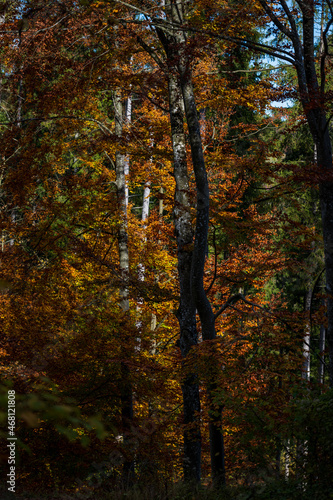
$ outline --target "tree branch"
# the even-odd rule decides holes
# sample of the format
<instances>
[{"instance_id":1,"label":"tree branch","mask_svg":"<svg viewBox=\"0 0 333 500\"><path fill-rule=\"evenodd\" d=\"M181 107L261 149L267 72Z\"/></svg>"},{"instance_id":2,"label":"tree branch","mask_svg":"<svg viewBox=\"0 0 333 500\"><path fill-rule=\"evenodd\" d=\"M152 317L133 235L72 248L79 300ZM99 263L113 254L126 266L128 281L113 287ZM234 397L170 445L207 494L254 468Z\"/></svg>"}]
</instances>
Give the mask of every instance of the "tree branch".
<instances>
[{"instance_id":1,"label":"tree branch","mask_svg":"<svg viewBox=\"0 0 333 500\"><path fill-rule=\"evenodd\" d=\"M238 293L228 299L226 303L214 314L214 318L215 320L229 307L238 301L242 298L242 294Z\"/></svg>"},{"instance_id":2,"label":"tree branch","mask_svg":"<svg viewBox=\"0 0 333 500\"><path fill-rule=\"evenodd\" d=\"M290 39L293 40L294 38L294 34L289 30L287 28L279 19L268 5L266 1L262 0L259 0L259 2L268 16L278 29ZM281 4L283 8L283 0L280 0L280 4ZM289 10L287 6L287 8L290 16L290 12Z\"/></svg>"},{"instance_id":3,"label":"tree branch","mask_svg":"<svg viewBox=\"0 0 333 500\"><path fill-rule=\"evenodd\" d=\"M216 236L216 230L215 226L213 226L214 230L213 235L213 242L215 259L214 266L214 275L211 283L205 293L208 294L212 287L215 282L217 275L217 254L216 239L215 234Z\"/></svg>"},{"instance_id":4,"label":"tree branch","mask_svg":"<svg viewBox=\"0 0 333 500\"><path fill-rule=\"evenodd\" d=\"M146 52L150 53L149 54L159 67L163 70L165 70L165 65L155 52L150 46L146 44L140 36L137 36L137 40L138 42Z\"/></svg>"}]
</instances>

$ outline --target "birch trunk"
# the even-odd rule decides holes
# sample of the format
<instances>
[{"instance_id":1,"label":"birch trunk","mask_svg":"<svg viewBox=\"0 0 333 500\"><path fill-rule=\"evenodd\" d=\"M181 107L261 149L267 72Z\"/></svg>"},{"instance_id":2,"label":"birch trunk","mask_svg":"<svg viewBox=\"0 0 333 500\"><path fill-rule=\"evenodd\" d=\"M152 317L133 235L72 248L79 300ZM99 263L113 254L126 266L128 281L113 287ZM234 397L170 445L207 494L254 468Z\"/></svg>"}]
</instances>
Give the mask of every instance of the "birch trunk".
<instances>
[{"instance_id":1,"label":"birch trunk","mask_svg":"<svg viewBox=\"0 0 333 500\"><path fill-rule=\"evenodd\" d=\"M288 481L290 476L290 439L288 439L286 443L285 450L285 465L284 476L286 481Z\"/></svg>"},{"instance_id":2,"label":"birch trunk","mask_svg":"<svg viewBox=\"0 0 333 500\"><path fill-rule=\"evenodd\" d=\"M325 361L324 356L325 346L326 328L322 325L320 325L319 349L319 356L318 377L318 382L323 385L324 379L324 363Z\"/></svg>"},{"instance_id":3,"label":"birch trunk","mask_svg":"<svg viewBox=\"0 0 333 500\"><path fill-rule=\"evenodd\" d=\"M128 167L128 161L122 152L117 151L115 156L116 174L117 198L120 216L120 222L118 234L119 270L120 270L121 282L119 293L120 297L120 307L125 315L129 310L129 289L128 285L129 273L129 260L128 243L127 220L128 194L126 175L126 162ZM131 425L133 418L133 403L132 388L130 372L125 360L130 356L125 347L126 342L123 342L124 345L122 354L121 371L121 414L124 449L129 448ZM120 91L115 91L113 97L115 116L115 134L118 139L122 137L124 117L123 103ZM126 484L132 483L134 476L134 461L131 457L124 462L123 469L123 479Z\"/></svg>"},{"instance_id":4,"label":"birch trunk","mask_svg":"<svg viewBox=\"0 0 333 500\"><path fill-rule=\"evenodd\" d=\"M163 204L163 200L162 196L164 192L163 188L161 187L159 192L161 196L159 200L159 218L161 219L163 215L163 208L164 210ZM157 318L155 313L152 313L151 324L151 331L154 332L156 328L157 324ZM156 348L156 338L154 334L153 345L153 354L155 354ZM161 242L159 238L158 242L159 246ZM157 275L157 279L158 281L158 277Z\"/></svg>"},{"instance_id":5,"label":"birch trunk","mask_svg":"<svg viewBox=\"0 0 333 500\"><path fill-rule=\"evenodd\" d=\"M310 381L310 353L311 331L310 312L312 296L312 292L311 287L309 287L306 294L305 301L305 311L308 315L305 327L305 330L303 340L303 361L302 378L307 381Z\"/></svg>"}]
</instances>

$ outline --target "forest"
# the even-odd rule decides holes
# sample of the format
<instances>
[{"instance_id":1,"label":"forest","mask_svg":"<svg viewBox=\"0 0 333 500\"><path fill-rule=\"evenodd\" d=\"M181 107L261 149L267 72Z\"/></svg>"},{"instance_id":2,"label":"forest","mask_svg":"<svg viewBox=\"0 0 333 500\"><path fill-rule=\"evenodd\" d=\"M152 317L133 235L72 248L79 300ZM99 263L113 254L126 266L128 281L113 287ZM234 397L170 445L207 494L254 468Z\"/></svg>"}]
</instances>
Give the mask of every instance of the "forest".
<instances>
[{"instance_id":1,"label":"forest","mask_svg":"<svg viewBox=\"0 0 333 500\"><path fill-rule=\"evenodd\" d=\"M0 404L0 495L2 499L191 500L326 500L333 497L333 166L332 162L333 116L333 1L326 0L0 0Z\"/></svg>"}]
</instances>

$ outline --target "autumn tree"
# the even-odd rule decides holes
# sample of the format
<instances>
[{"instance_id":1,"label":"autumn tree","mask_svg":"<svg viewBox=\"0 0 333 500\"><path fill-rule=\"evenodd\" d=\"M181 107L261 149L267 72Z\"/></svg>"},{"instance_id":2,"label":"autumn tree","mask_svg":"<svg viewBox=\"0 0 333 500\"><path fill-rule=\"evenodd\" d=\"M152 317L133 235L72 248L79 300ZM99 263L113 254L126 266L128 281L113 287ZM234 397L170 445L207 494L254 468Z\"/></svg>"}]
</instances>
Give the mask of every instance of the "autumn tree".
<instances>
[{"instance_id":1,"label":"autumn tree","mask_svg":"<svg viewBox=\"0 0 333 500\"><path fill-rule=\"evenodd\" d=\"M242 39L232 34L217 34L221 39L230 40L241 46L252 49L293 65L296 70L298 86L298 97L302 105L313 141L317 157L316 161L318 168L316 173L320 194L321 213L324 243L327 298L327 314L328 324L327 337L329 352L329 360L330 384L333 384L333 333L333 303L331 297L333 278L332 242L333 224L331 216L333 191L331 179L332 161L332 149L329 128L329 116L330 110L328 94L326 92L326 82L330 70L329 57L329 35L332 24L332 6L329 1L323 2L320 8L325 12L323 18L327 20L322 30L322 39L323 47L317 55L315 24L319 9L312 0L299 1L291 6L285 1L274 3L259 0L254 7L256 12L260 12L266 16L265 23L272 27L273 43L260 43L250 40ZM315 63L319 56L319 65Z\"/></svg>"},{"instance_id":2,"label":"autumn tree","mask_svg":"<svg viewBox=\"0 0 333 500\"><path fill-rule=\"evenodd\" d=\"M181 29L176 27L185 25L188 14L183 4L170 2L165 5L166 22L158 12L153 16L150 12L151 24L155 28L166 55L166 71L168 76L170 113L174 155L174 169L176 181L176 199L175 222L178 245L178 265L181 288L180 308L178 314L181 329L180 344L184 358L188 355L189 349L197 343L197 335L195 325L195 309L199 314L203 341L211 341L216 338L215 321L221 312L215 315L205 293L203 277L208 246L209 198L208 180L203 151L197 107L195 101L191 69L193 62L192 48ZM221 431L220 415L223 403L217 412L213 411L213 394L217 387L215 379L217 374L213 373L208 385L212 408L210 416L210 434L212 473L216 484L225 482L223 435ZM183 128L183 113L186 117L191 148L191 156L196 182L196 225L194 241L188 215L190 207L185 195L188 188L188 176L186 166L186 151ZM199 432L197 432L198 439L193 439L192 449L186 445L187 439L185 435L185 462L189 463L189 472L185 472L185 477L200 478L199 452ZM196 384L192 383L188 390L192 398L188 398L186 385L183 386L185 421L196 425L195 413L200 409ZM162 68L163 64L158 54L140 35L139 42ZM241 295L229 298L225 307L240 299ZM132 6L147 16L149 15L139 7ZM179 209L181 216L177 216Z\"/></svg>"}]
</instances>

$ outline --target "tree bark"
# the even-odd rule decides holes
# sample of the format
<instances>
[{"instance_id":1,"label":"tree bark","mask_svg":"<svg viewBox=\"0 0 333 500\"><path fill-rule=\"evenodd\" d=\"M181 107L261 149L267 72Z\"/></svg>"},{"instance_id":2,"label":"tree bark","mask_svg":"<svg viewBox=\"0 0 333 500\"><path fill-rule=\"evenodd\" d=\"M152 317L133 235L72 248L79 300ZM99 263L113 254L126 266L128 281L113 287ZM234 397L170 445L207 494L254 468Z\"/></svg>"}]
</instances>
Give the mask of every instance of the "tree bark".
<instances>
[{"instance_id":1,"label":"tree bark","mask_svg":"<svg viewBox=\"0 0 333 500\"><path fill-rule=\"evenodd\" d=\"M311 325L310 316L311 312L310 310L311 306L312 294L312 289L309 283L306 294L305 301L305 311L308 315L306 322L304 335L303 340L303 358L302 378L307 381L310 381L310 359L311 361L310 353L311 331Z\"/></svg>"},{"instance_id":2,"label":"tree bark","mask_svg":"<svg viewBox=\"0 0 333 500\"><path fill-rule=\"evenodd\" d=\"M180 347L183 360L183 367L186 371L186 358L189 354L192 347L197 344L198 337L196 325L196 313L191 294L191 276L193 237L193 230L190 210L191 206L189 192L189 186L187 165L183 107L179 82L173 68L170 68L168 78L171 131L174 160L174 174L176 183L174 217L175 232L177 244L178 268L178 273L180 289L180 303L177 313L180 329ZM201 473L201 437L199 415L200 417L200 402L198 378L195 373L185 374L182 385L184 420L185 427L184 436L184 463L183 468L185 481L200 481Z\"/></svg>"},{"instance_id":3,"label":"tree bark","mask_svg":"<svg viewBox=\"0 0 333 500\"><path fill-rule=\"evenodd\" d=\"M326 329L324 325L320 325L319 349L319 356L318 377L318 382L323 385L324 379L324 369L325 357L324 353L325 349L325 345Z\"/></svg>"},{"instance_id":4,"label":"tree bark","mask_svg":"<svg viewBox=\"0 0 333 500\"><path fill-rule=\"evenodd\" d=\"M190 140L192 160L195 174L197 195L195 238L191 269L191 293L194 304L199 314L202 330L203 341L216 339L214 312L205 292L203 284L205 259L207 255L208 241L209 211L209 188L203 153L198 115L195 100L190 69L183 54L179 59L180 79ZM210 419L209 428L212 476L215 485L225 484L225 473L224 444L221 421L222 411L222 406L213 404L214 394L217 388L215 378L217 374L213 368L211 379L208 385L208 395L210 403L209 415Z\"/></svg>"},{"instance_id":5,"label":"tree bark","mask_svg":"<svg viewBox=\"0 0 333 500\"><path fill-rule=\"evenodd\" d=\"M187 349L196 337L195 310L198 311L201 324L203 341L216 339L214 314L203 287L204 268L208 245L209 207L209 189L206 169L204 160L198 115L195 101L190 64L190 58L186 51L186 42L184 34L181 30L173 29L172 34L168 31L157 27L156 31L166 52L169 71L169 89L172 78L175 86L180 85L189 133L192 161L195 175L197 199L195 236L193 250L191 257L178 253L179 263L179 269L186 264L186 294L181 282L181 305L178 315L179 322L187 323L191 327L183 332L190 338L185 340L185 336L181 335L181 347L183 356L187 354ZM209 426L212 475L214 485L225 484L224 446L221 422L222 405L216 406L213 401L216 390L216 378L217 370L213 368L208 386L209 410L210 421ZM168 0L165 3L165 11L167 19L173 23L184 21L185 5L181 2L172 2ZM185 409L185 400L192 396L191 391L187 395L183 391ZM173 141L174 149L177 156L177 143ZM178 249L182 243L178 233ZM188 417L193 418L193 407ZM189 389L194 381L186 385ZM187 295L190 290L190 296Z\"/></svg>"},{"instance_id":6,"label":"tree bark","mask_svg":"<svg viewBox=\"0 0 333 500\"><path fill-rule=\"evenodd\" d=\"M118 205L121 218L118 233L119 270L122 281L119 292L120 298L120 306L125 316L129 311L129 289L128 285L129 271L129 262L127 220L128 192L126 178L126 171L128 168L128 162L123 153L117 150L115 157L117 196ZM121 366L121 416L123 440L124 447L128 454L128 457L123 465L123 480L125 485L131 484L134 478L134 461L131 455L130 445L131 439L131 425L133 418L133 394L130 372L126 360L130 355L125 347L126 342L123 342L123 348ZM115 134L118 139L121 139L123 128L123 103L120 91L115 91L113 97L115 116Z\"/></svg>"}]
</instances>

